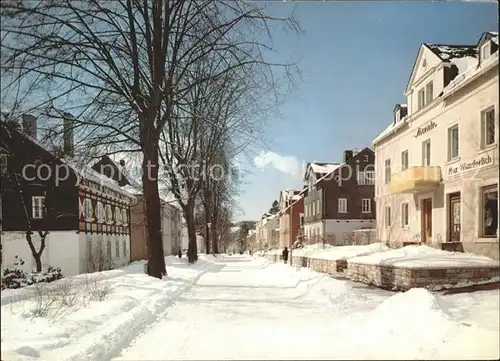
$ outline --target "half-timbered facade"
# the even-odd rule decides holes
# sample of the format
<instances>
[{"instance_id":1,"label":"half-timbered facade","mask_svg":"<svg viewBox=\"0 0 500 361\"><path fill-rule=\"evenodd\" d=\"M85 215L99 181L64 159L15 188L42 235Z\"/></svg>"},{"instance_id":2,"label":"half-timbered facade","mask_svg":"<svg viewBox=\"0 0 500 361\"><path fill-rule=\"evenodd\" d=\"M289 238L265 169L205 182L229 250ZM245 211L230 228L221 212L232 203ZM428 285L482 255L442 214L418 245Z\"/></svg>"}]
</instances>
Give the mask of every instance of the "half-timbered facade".
<instances>
[{"instance_id":1,"label":"half-timbered facade","mask_svg":"<svg viewBox=\"0 0 500 361\"><path fill-rule=\"evenodd\" d=\"M24 117L31 122L23 122L22 130L17 122L2 120L0 127L1 146L9 153L2 157L1 191L2 195L2 265L10 265L16 256L25 259L25 269L34 268L35 262L27 240L27 231L31 236L35 249L40 249L43 233L47 234L41 260L43 267L50 265L60 267L64 275L69 276L124 265L130 261L130 206L135 201L135 197L118 185L115 181L86 165L78 163L72 148L71 132L64 132L64 155L60 158L56 156L36 138L36 120L32 117Z\"/></svg>"}]
</instances>

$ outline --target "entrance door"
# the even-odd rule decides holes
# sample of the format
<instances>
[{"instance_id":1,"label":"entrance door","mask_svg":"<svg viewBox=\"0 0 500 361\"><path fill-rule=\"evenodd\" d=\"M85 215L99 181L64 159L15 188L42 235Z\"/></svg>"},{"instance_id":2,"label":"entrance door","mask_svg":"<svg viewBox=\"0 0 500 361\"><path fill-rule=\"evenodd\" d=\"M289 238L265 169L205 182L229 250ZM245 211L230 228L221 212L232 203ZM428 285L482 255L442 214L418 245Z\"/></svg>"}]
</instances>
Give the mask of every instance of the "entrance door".
<instances>
[{"instance_id":1,"label":"entrance door","mask_svg":"<svg viewBox=\"0 0 500 361\"><path fill-rule=\"evenodd\" d=\"M421 216L422 223L421 226L421 234L422 242L426 243L431 241L432 235L432 198L422 199Z\"/></svg>"},{"instance_id":2,"label":"entrance door","mask_svg":"<svg viewBox=\"0 0 500 361\"><path fill-rule=\"evenodd\" d=\"M450 242L460 242L460 229L461 209L460 205L461 201L460 193L456 193L454 194L450 194L449 199L449 212L448 227L450 234Z\"/></svg>"}]
</instances>

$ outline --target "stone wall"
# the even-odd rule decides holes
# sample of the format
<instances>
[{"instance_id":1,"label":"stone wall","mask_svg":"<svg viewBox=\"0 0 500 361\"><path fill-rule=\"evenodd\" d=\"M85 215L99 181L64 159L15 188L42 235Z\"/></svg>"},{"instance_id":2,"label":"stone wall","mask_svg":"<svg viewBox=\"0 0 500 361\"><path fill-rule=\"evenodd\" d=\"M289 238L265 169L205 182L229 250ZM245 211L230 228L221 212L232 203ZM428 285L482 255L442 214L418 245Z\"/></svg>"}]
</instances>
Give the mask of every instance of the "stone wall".
<instances>
[{"instance_id":1,"label":"stone wall","mask_svg":"<svg viewBox=\"0 0 500 361\"><path fill-rule=\"evenodd\" d=\"M347 262L345 259L335 260L328 260L316 258L309 258L309 268L315 271L324 273L335 276L339 276L343 275L344 271L347 267Z\"/></svg>"},{"instance_id":2,"label":"stone wall","mask_svg":"<svg viewBox=\"0 0 500 361\"><path fill-rule=\"evenodd\" d=\"M399 291L405 291L411 288L425 288L434 290L458 287L463 285L483 283L496 280L500 277L499 267L476 267L444 268L434 268L418 269L400 268L392 266L372 265L352 263L345 259L335 260L329 260L299 256L291 256L291 265L295 267L307 267L317 272L323 273L334 276L343 276L353 281L374 285L381 288ZM265 254L264 257L269 260L275 262L280 262L281 255L277 254Z\"/></svg>"},{"instance_id":3,"label":"stone wall","mask_svg":"<svg viewBox=\"0 0 500 361\"><path fill-rule=\"evenodd\" d=\"M399 268L391 266L372 265L349 263L346 275L351 280L377 286L382 288L401 291L405 291L411 288L417 288L440 289L451 288L460 284L475 284L490 281L499 277L499 267L493 267L458 268L436 269L431 268L423 269L417 269Z\"/></svg>"}]
</instances>

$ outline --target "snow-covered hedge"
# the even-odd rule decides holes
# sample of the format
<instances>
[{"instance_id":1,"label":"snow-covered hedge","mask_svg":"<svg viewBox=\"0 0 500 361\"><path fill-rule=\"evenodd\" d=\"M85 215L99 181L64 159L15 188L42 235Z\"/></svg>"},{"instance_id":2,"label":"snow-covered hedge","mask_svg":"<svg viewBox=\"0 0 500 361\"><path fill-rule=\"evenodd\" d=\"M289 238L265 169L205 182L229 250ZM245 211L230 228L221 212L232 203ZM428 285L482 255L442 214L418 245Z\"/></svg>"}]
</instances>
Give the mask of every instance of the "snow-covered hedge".
<instances>
[{"instance_id":1,"label":"snow-covered hedge","mask_svg":"<svg viewBox=\"0 0 500 361\"><path fill-rule=\"evenodd\" d=\"M16 289L32 285L38 283L49 283L63 278L63 276L60 268L49 266L46 271L40 272L26 272L16 266L24 266L25 261L16 256L13 268L6 267L2 270L1 289Z\"/></svg>"}]
</instances>

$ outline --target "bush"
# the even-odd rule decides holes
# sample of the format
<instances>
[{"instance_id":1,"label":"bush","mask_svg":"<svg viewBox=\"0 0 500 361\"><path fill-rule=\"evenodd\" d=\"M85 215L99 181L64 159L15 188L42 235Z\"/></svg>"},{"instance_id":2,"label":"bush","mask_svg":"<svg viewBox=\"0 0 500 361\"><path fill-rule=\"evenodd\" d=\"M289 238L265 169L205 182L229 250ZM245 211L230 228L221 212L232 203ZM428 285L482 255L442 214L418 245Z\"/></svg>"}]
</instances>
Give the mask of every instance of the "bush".
<instances>
[{"instance_id":1,"label":"bush","mask_svg":"<svg viewBox=\"0 0 500 361\"><path fill-rule=\"evenodd\" d=\"M26 263L16 255L13 268L4 268L1 281L1 289L17 289L39 283L49 283L63 278L63 276L60 268L49 266L46 271L38 272L33 271L31 272L26 272L19 267Z\"/></svg>"}]
</instances>

